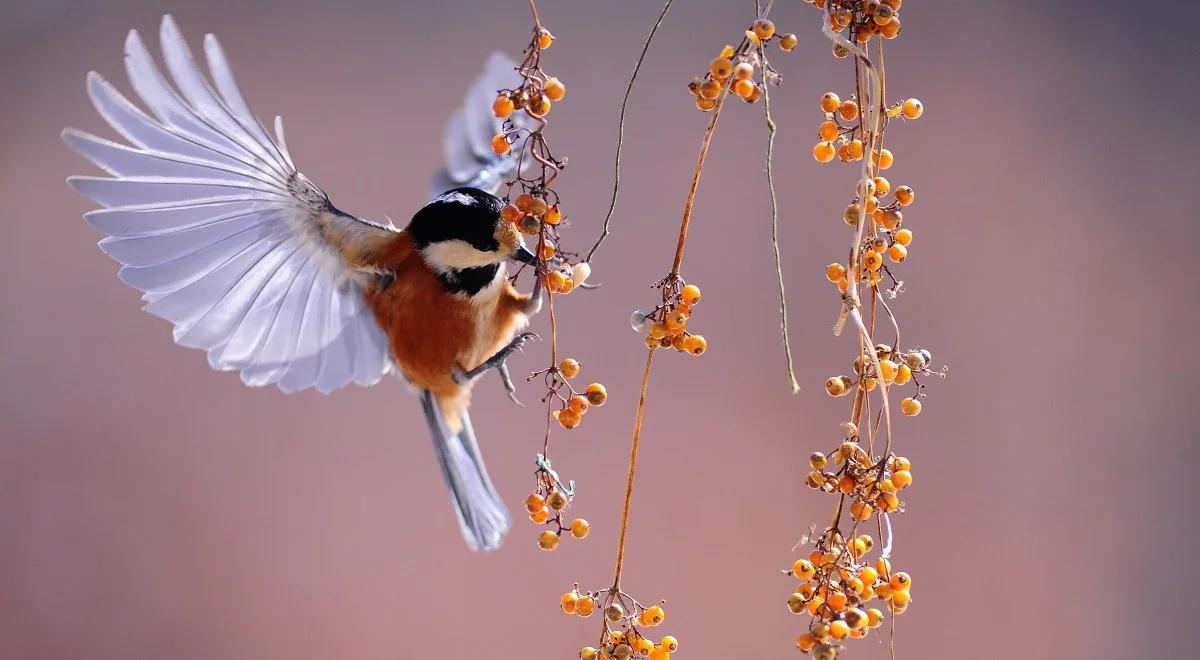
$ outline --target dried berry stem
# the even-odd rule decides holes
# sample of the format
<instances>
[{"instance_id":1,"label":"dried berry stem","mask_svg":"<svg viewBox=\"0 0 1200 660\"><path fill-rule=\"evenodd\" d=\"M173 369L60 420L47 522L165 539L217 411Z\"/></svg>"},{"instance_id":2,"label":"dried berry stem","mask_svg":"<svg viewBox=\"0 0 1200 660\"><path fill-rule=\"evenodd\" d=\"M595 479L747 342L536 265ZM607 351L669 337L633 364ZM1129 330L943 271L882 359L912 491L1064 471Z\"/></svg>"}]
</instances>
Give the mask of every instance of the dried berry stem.
<instances>
[{"instance_id":1,"label":"dried berry stem","mask_svg":"<svg viewBox=\"0 0 1200 660\"><path fill-rule=\"evenodd\" d=\"M771 205L771 236L779 294L782 342L785 354L786 368L792 394L798 393L800 388L795 375L789 337L787 308L779 238L777 198L773 181L773 149L777 128L771 114L769 85L763 84L763 94L765 117L768 133L765 161L766 177ZM758 48L760 60L765 64L766 58L761 43ZM770 10L769 3L766 11ZM756 0L756 9L759 4Z\"/></svg>"},{"instance_id":2,"label":"dried berry stem","mask_svg":"<svg viewBox=\"0 0 1200 660\"><path fill-rule=\"evenodd\" d=\"M696 193L711 141L724 104L728 97L728 90L724 89L719 97L708 126L704 135L699 155L694 171L686 201L676 250L673 263L668 279L674 279L678 278L686 244Z\"/></svg>"},{"instance_id":3,"label":"dried berry stem","mask_svg":"<svg viewBox=\"0 0 1200 660\"><path fill-rule=\"evenodd\" d=\"M633 487L636 473L639 448L652 363L654 358L655 349L649 349L640 387L630 452L625 493L622 511L615 565L613 585L610 590L614 593L620 592L620 584L623 567L624 557Z\"/></svg>"}]
</instances>

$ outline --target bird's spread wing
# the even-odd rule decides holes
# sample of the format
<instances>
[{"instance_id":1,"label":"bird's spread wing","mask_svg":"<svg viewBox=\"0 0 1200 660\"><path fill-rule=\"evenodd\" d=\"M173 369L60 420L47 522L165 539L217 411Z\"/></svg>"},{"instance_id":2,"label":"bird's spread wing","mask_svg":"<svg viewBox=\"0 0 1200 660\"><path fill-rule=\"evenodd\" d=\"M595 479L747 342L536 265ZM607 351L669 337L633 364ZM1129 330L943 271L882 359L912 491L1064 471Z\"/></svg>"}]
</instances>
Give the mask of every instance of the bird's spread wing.
<instances>
[{"instance_id":1,"label":"bird's spread wing","mask_svg":"<svg viewBox=\"0 0 1200 660\"><path fill-rule=\"evenodd\" d=\"M375 383L392 367L385 338L361 294L368 277L359 261L396 237L396 230L357 219L334 209L323 192L297 171L287 150L278 117L273 138L251 113L217 40L209 34L203 44L213 84L204 77L171 17L162 21L160 36L164 59L177 91L169 85L136 32L129 33L124 59L131 85L150 113L143 112L94 72L88 76L88 93L100 115L130 144L120 144L68 128L65 142L112 176L70 178L70 185L104 207L84 217L107 236L100 247L123 265L119 277L145 294L146 310L172 322L177 343L205 350L214 369L238 370L247 385L277 384L284 392L314 387L326 393L353 381L366 386Z\"/></svg>"},{"instance_id":2,"label":"bird's spread wing","mask_svg":"<svg viewBox=\"0 0 1200 660\"><path fill-rule=\"evenodd\" d=\"M502 53L495 52L490 55L483 72L472 82L462 106L451 115L443 135L443 149L446 166L434 179L432 186L433 197L451 188L462 186L476 187L494 194L516 168L519 160L514 153L499 157L491 147L492 138L502 131L503 120L496 117L492 111L492 104L499 90L519 88L522 79L516 71L516 64ZM514 113L513 120L520 128L531 129L537 124L524 113Z\"/></svg>"}]
</instances>

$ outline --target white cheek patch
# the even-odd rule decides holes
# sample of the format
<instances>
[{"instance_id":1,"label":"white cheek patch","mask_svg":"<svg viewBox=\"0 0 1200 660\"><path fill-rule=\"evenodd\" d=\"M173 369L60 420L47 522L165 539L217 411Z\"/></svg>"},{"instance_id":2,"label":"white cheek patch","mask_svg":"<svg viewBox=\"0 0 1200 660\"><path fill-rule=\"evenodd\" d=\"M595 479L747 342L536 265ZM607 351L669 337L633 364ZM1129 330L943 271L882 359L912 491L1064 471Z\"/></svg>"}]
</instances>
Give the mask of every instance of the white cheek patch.
<instances>
[{"instance_id":1,"label":"white cheek patch","mask_svg":"<svg viewBox=\"0 0 1200 660\"><path fill-rule=\"evenodd\" d=\"M430 244L423 249L422 253L427 263L434 269L443 270L453 269L458 270L491 265L503 260L497 252L485 252L477 249L466 241L454 239Z\"/></svg>"}]
</instances>

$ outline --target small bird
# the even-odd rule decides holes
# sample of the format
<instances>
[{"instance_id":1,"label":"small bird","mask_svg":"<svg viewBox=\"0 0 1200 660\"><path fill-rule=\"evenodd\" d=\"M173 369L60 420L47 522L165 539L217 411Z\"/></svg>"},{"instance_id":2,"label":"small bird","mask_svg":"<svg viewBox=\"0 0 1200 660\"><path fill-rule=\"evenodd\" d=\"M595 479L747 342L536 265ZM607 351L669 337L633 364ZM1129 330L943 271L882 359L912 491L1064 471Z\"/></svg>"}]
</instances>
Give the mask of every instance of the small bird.
<instances>
[{"instance_id":1,"label":"small bird","mask_svg":"<svg viewBox=\"0 0 1200 660\"><path fill-rule=\"evenodd\" d=\"M94 71L87 76L87 92L99 113L129 144L120 144L70 128L62 133L66 143L112 176L70 176L68 185L105 208L86 213L85 220L107 235L99 247L122 264L120 279L142 292L146 310L173 323L176 343L205 350L212 368L238 371L247 386L277 385L284 393L313 388L326 394L351 382L369 386L396 372L417 390L464 537L471 549L496 549L510 526L509 515L487 474L468 412L473 381L489 369L497 369L511 398L514 392L504 360L535 335L523 331L542 301L538 283L531 294L518 293L506 275L507 260L537 264L514 225L500 220L501 200L492 194L515 167L513 159L496 156L489 145L500 124L489 109L497 89L516 87L519 79L511 62L496 53L448 125L444 142L447 165L435 180L449 188L418 211L404 230L344 213L293 164L278 116L273 137L252 114L217 40L209 34L203 44L212 82L200 70L173 19L165 15L159 32L163 56L174 87L167 82L137 32L130 31L124 49L129 81L149 112L137 108Z\"/></svg>"}]
</instances>

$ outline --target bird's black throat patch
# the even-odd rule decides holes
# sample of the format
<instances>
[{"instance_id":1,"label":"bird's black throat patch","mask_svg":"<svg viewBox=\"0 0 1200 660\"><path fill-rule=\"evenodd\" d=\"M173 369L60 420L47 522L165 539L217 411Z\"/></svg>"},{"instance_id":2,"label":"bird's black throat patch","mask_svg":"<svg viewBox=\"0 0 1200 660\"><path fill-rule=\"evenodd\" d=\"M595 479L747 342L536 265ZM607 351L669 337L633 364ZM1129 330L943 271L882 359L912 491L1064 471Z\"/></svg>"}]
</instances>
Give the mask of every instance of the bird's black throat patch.
<instances>
[{"instance_id":1,"label":"bird's black throat patch","mask_svg":"<svg viewBox=\"0 0 1200 660\"><path fill-rule=\"evenodd\" d=\"M437 277L450 293L462 293L470 296L474 296L491 283L495 279L500 264L493 264L485 266L462 269L454 269L438 272Z\"/></svg>"}]
</instances>

